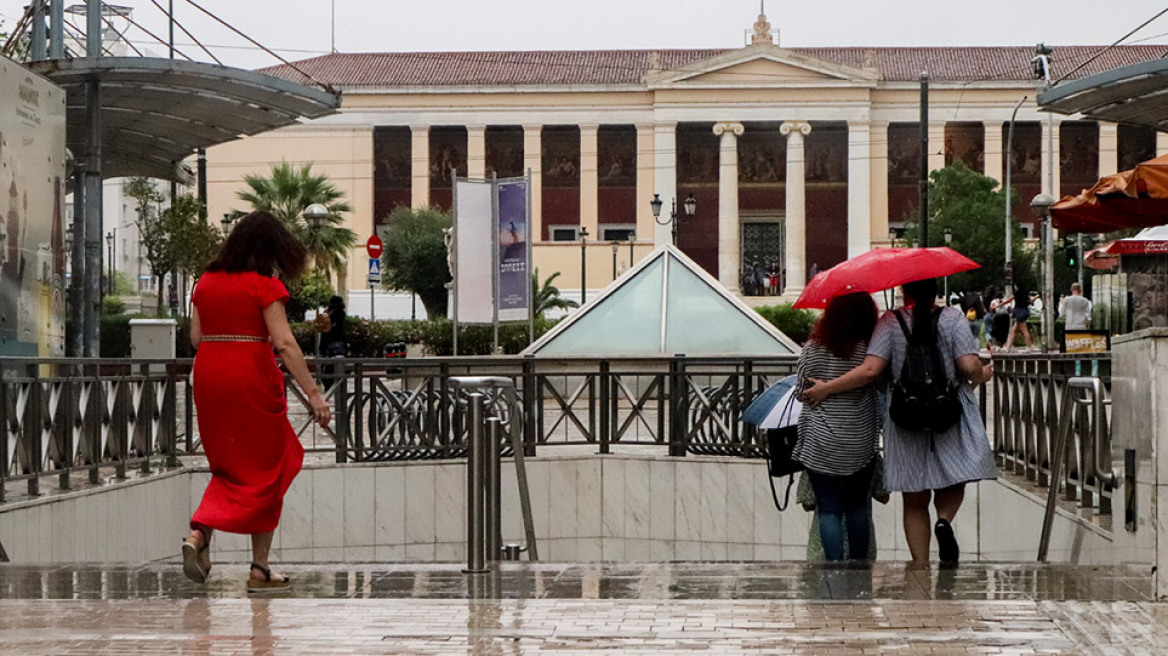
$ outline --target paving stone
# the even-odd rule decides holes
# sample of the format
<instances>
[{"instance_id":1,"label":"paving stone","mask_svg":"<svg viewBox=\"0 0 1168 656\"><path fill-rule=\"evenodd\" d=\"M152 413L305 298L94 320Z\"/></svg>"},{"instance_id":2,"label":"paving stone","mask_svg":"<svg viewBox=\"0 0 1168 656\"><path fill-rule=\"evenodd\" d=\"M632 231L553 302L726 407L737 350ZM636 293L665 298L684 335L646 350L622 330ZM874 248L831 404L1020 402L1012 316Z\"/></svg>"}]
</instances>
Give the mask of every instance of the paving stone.
<instances>
[{"instance_id":1,"label":"paving stone","mask_svg":"<svg viewBox=\"0 0 1168 656\"><path fill-rule=\"evenodd\" d=\"M243 588L247 565L219 563L206 586L187 582L176 562L112 566L0 566L0 653L39 656L106 654L294 655L359 654L557 654L830 654L1168 654L1168 606L1152 601L1151 580L1125 568L1077 568L1065 565L971 563L956 570L911 571L896 563L830 566L787 563L508 564L469 583L456 564L284 565L297 584L291 591L249 596Z\"/></svg>"}]
</instances>

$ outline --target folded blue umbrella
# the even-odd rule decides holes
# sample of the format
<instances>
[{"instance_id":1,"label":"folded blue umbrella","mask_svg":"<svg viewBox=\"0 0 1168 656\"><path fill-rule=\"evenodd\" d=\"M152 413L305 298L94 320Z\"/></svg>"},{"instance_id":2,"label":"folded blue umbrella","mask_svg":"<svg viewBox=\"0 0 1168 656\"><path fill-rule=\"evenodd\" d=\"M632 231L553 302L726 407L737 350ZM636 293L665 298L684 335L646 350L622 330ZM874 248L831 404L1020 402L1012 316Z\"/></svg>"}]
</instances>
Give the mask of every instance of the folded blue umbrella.
<instances>
[{"instance_id":1,"label":"folded blue umbrella","mask_svg":"<svg viewBox=\"0 0 1168 656\"><path fill-rule=\"evenodd\" d=\"M749 424L760 425L772 412L780 402L782 402L787 393L793 389L797 383L797 375L790 375L783 378L774 384L757 397L747 408L741 417L741 421Z\"/></svg>"}]
</instances>

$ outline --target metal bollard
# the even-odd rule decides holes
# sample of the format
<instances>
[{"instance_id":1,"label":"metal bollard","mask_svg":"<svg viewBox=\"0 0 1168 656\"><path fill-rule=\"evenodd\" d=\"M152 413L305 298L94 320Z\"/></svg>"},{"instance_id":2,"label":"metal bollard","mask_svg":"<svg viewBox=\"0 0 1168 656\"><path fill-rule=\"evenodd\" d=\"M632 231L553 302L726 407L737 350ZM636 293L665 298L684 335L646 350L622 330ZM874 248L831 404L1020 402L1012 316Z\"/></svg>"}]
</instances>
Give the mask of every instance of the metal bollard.
<instances>
[{"instance_id":1,"label":"metal bollard","mask_svg":"<svg viewBox=\"0 0 1168 656\"><path fill-rule=\"evenodd\" d=\"M503 559L507 561L520 561L520 554L527 549L516 543L509 543L502 548Z\"/></svg>"},{"instance_id":2,"label":"metal bollard","mask_svg":"<svg viewBox=\"0 0 1168 656\"><path fill-rule=\"evenodd\" d=\"M501 420L497 417L491 417L486 420L485 459L484 457L486 503L485 552L490 560L498 560L501 552L502 544L501 509Z\"/></svg>"},{"instance_id":3,"label":"metal bollard","mask_svg":"<svg viewBox=\"0 0 1168 656\"><path fill-rule=\"evenodd\" d=\"M485 560L485 531L484 520L485 506L484 481L486 448L483 421L485 396L480 393L471 393L469 397L469 444L467 470L468 532L467 542L468 550L468 558L467 573L482 573L487 571Z\"/></svg>"}]
</instances>

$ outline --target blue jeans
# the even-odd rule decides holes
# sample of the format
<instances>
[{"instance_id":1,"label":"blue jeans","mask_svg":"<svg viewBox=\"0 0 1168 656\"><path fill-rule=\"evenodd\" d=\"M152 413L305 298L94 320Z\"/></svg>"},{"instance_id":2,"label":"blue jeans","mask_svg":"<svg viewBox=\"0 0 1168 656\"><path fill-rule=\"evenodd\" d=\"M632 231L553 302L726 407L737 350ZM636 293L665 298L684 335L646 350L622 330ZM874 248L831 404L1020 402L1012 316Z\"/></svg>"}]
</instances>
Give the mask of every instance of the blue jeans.
<instances>
[{"instance_id":1,"label":"blue jeans","mask_svg":"<svg viewBox=\"0 0 1168 656\"><path fill-rule=\"evenodd\" d=\"M842 561L844 554L844 528L846 524L848 552L854 560L865 560L869 550L870 522L869 508L874 464L871 462L862 469L847 476L836 476L807 470L816 499L816 507L819 513L819 524L825 559L829 561Z\"/></svg>"}]
</instances>

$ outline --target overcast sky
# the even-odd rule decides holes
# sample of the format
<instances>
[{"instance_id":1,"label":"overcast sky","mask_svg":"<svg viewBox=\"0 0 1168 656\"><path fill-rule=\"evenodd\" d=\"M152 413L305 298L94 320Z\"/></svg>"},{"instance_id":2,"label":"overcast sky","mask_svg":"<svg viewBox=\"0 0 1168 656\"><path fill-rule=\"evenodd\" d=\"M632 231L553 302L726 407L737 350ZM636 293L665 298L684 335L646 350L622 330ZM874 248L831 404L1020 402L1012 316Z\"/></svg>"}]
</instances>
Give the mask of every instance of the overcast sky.
<instances>
[{"instance_id":1,"label":"overcast sky","mask_svg":"<svg viewBox=\"0 0 1168 656\"><path fill-rule=\"evenodd\" d=\"M197 0L198 4L290 60L327 53L333 45L341 52L472 50L723 48L740 47L759 10L757 0L346 0ZM1100 11L1099 0L808 0L799 2L768 0L766 9L772 26L780 30L782 46L881 46L1032 45L1040 41L1055 45L1107 45L1168 7L1166 0L1127 0L1119 10ZM228 64L252 68L276 62L201 13L186 0L174 0L176 18ZM118 0L116 4L133 7L133 19L160 36L166 37L166 16L149 0ZM1168 13L1127 41L1168 45ZM0 0L0 22L9 30L29 0ZM153 41L141 31L131 30L132 42ZM197 59L208 59L195 48L183 45L182 50ZM70 17L76 25L84 25L83 16ZM181 44L191 41L180 32L176 40ZM164 8L170 0L156 0Z\"/></svg>"}]
</instances>

